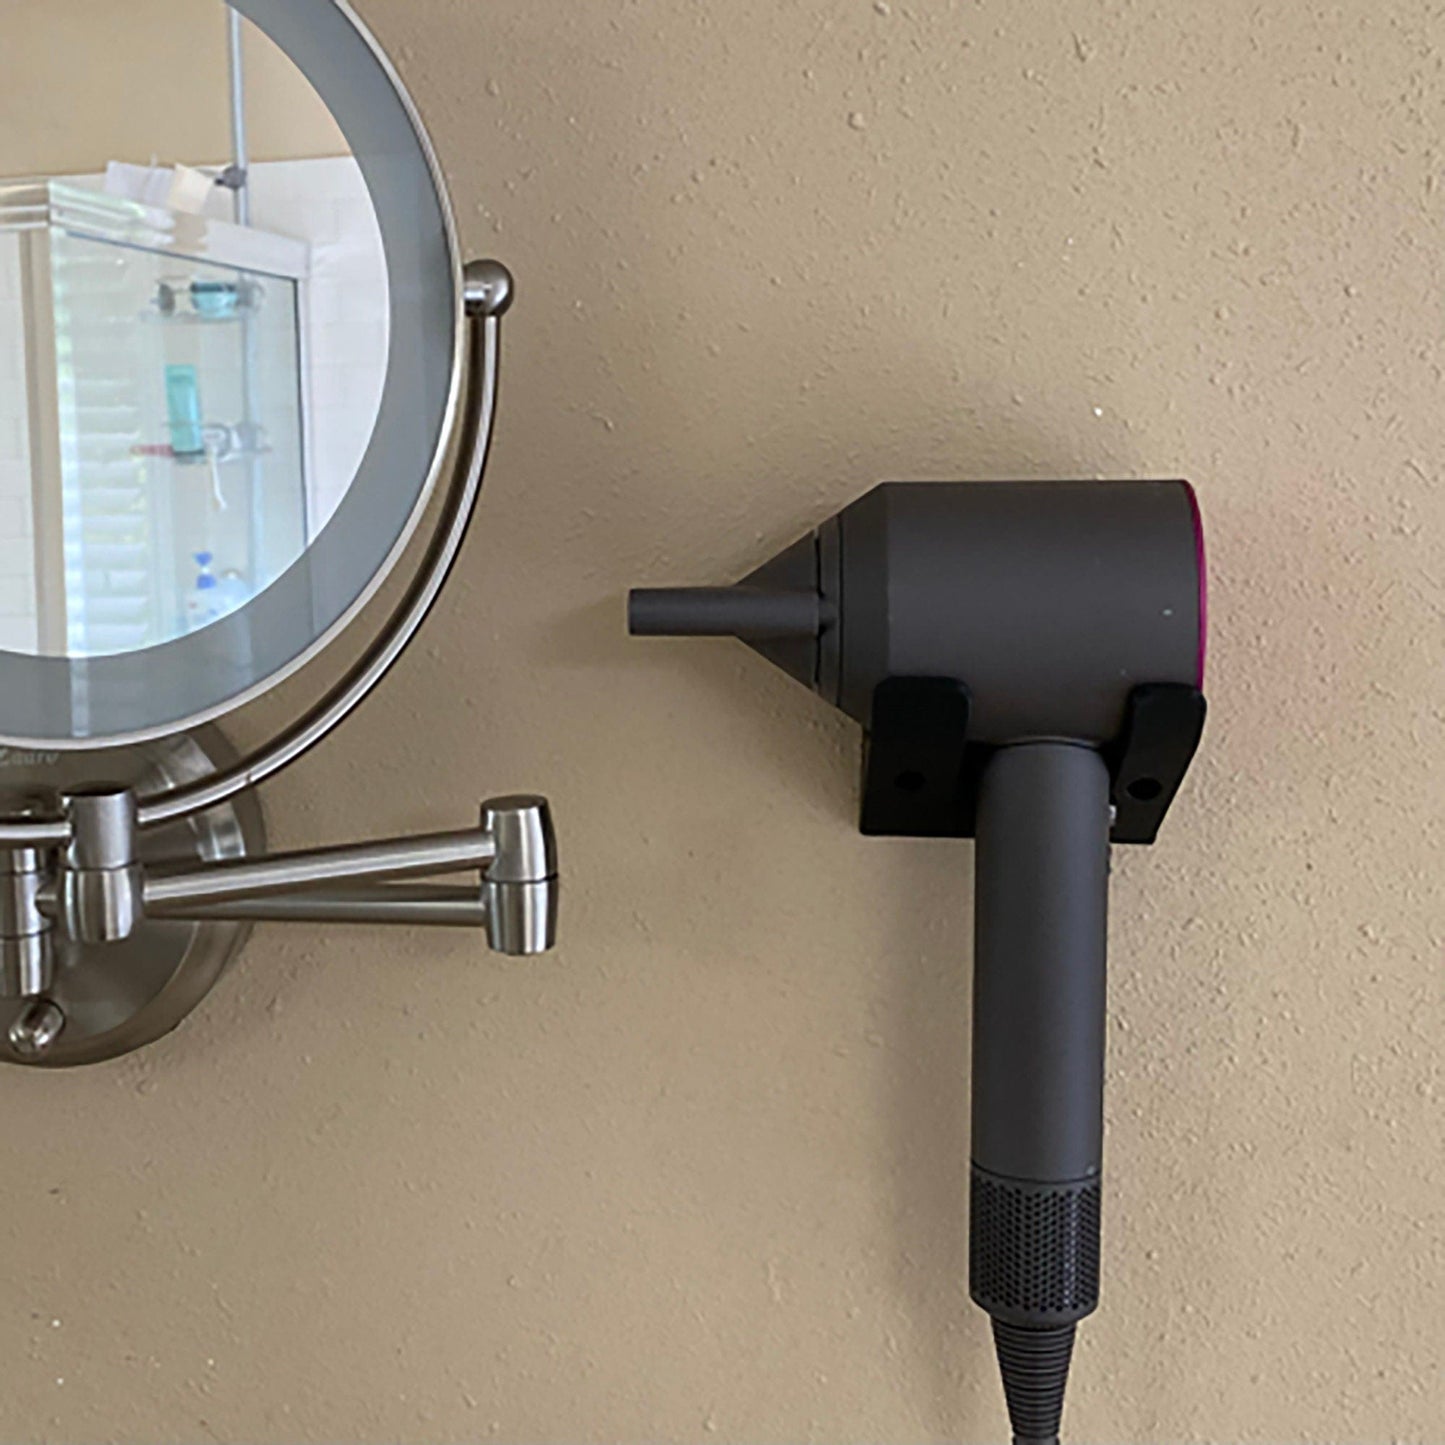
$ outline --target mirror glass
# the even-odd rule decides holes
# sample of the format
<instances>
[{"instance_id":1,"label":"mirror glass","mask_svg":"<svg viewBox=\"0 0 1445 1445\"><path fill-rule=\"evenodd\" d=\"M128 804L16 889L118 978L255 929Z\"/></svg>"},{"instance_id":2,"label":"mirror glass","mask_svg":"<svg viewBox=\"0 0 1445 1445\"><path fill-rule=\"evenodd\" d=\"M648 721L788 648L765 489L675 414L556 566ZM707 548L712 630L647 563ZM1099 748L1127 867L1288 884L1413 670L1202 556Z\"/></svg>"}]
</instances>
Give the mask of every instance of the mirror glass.
<instances>
[{"instance_id":1,"label":"mirror glass","mask_svg":"<svg viewBox=\"0 0 1445 1445\"><path fill-rule=\"evenodd\" d=\"M0 745L95 746L168 733L223 714L295 668L342 629L397 560L431 493L456 409L460 350L459 270L449 211L424 132L385 58L342 0L10 0L0 17Z\"/></svg>"},{"instance_id":2,"label":"mirror glass","mask_svg":"<svg viewBox=\"0 0 1445 1445\"><path fill-rule=\"evenodd\" d=\"M317 91L271 39L218 0L40 0L13 7L0 55L0 650L84 658L132 652L196 632L237 611L287 571L336 513L371 441L385 379L389 322L386 263L376 213L352 149Z\"/></svg>"}]
</instances>

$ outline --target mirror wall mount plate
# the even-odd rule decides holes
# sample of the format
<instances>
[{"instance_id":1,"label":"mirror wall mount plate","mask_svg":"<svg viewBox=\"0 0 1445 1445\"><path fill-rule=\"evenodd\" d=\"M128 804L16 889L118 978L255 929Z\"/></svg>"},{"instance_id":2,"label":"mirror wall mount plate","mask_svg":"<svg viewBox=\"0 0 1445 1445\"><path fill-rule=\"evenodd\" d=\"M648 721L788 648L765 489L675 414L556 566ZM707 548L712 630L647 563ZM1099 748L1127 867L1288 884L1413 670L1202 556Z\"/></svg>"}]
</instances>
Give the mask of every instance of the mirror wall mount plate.
<instances>
[{"instance_id":1,"label":"mirror wall mount plate","mask_svg":"<svg viewBox=\"0 0 1445 1445\"><path fill-rule=\"evenodd\" d=\"M226 38L233 154L219 167L143 168L84 151L88 171L0 181L0 286L8 229L21 282L32 518L19 530L34 605L0 640L0 1061L50 1068L96 1063L144 1047L175 1028L209 993L258 921L475 927L504 954L537 955L555 944L559 871L546 800L515 795L486 802L472 826L426 836L268 857L256 790L327 737L379 684L420 629L449 578L476 511L495 420L501 323L514 295L511 275L496 261L461 265L446 190L419 117L385 57L343 0L169 0L171 25L195 23ZM403 558L442 479L448 482L415 574L343 678L278 736L240 757L216 724L304 667L349 628ZM351 157L255 162L246 140L246 46L268 46L323 103ZM326 296L348 314L373 308L367 329L349 334L349 394L362 390L356 352L374 353L375 414L352 414L333 456L322 452L334 417L311 399L326 386ZM307 235L311 220L344 209L336 193L354 205L355 233ZM198 576L178 607L174 559L194 547ZM154 396L116 381L127 370L163 379ZM347 274L324 274L349 247ZM17 562L0 532L0 567ZM44 0L47 18L68 3Z\"/></svg>"}]
</instances>

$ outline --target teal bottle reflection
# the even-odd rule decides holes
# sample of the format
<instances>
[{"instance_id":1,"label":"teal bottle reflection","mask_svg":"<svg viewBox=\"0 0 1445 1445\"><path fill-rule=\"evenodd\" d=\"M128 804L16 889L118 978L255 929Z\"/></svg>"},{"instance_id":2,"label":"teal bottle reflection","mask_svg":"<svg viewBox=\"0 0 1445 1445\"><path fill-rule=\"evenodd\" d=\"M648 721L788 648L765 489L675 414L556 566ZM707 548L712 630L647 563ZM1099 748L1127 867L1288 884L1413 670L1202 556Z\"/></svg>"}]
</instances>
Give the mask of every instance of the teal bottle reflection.
<instances>
[{"instance_id":1,"label":"teal bottle reflection","mask_svg":"<svg viewBox=\"0 0 1445 1445\"><path fill-rule=\"evenodd\" d=\"M204 459L206 453L198 371L193 364L173 364L166 367L166 388L172 451L177 460L191 461Z\"/></svg>"}]
</instances>

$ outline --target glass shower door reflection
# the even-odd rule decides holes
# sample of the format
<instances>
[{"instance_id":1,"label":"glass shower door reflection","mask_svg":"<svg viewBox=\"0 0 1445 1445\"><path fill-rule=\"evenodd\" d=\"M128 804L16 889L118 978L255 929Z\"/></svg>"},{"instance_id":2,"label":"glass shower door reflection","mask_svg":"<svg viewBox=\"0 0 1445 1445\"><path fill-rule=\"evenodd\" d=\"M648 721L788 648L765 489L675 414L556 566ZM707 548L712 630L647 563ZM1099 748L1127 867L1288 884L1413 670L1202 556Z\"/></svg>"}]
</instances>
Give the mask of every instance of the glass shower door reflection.
<instances>
[{"instance_id":1,"label":"glass shower door reflection","mask_svg":"<svg viewBox=\"0 0 1445 1445\"><path fill-rule=\"evenodd\" d=\"M53 297L54 459L35 474L54 476L57 486L36 489L39 651L97 656L153 646L202 628L243 606L298 558L308 543L297 281L54 229L48 245L49 286Z\"/></svg>"}]
</instances>

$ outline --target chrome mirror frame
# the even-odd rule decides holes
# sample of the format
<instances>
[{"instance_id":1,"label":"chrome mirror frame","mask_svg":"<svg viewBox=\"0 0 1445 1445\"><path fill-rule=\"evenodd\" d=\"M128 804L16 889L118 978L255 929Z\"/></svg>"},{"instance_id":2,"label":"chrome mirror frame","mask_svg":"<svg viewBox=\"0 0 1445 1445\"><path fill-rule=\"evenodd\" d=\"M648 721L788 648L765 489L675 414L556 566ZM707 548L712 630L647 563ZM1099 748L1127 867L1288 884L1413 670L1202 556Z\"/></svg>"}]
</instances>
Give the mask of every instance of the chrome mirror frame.
<instances>
[{"instance_id":1,"label":"chrome mirror frame","mask_svg":"<svg viewBox=\"0 0 1445 1445\"><path fill-rule=\"evenodd\" d=\"M449 833L267 858L255 790L328 737L381 682L418 632L448 581L476 511L495 423L502 319L514 297L511 273L494 260L460 267L444 181L417 112L382 51L344 0L233 0L233 7L264 29L301 66L347 131L370 184L389 170L393 202L418 172L397 166L397 131L368 148L348 126L337 27L363 40L416 149L425 157L457 297L450 357L431 356L432 375L444 360L450 375L435 459L407 522L384 561L325 633L276 671L213 708L162 727L114 738L50 739L21 736L0 762L0 1061L52 1068L99 1062L140 1048L175 1028L214 986L258 920L477 927L496 951L523 956L546 952L557 940L558 868L550 808L539 796L504 797L483 804L477 826ZM344 630L399 562L450 456L455 460L433 534L411 583L365 650L336 685L287 729L242 758L208 722L240 707L304 665ZM410 344L406 325L393 330L392 371L416 366L424 316ZM361 130L386 122L374 91L359 98ZM392 282L394 319L410 289ZM432 881L458 872L470 876L461 886ZM384 441L386 402L377 435Z\"/></svg>"}]
</instances>

